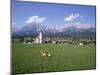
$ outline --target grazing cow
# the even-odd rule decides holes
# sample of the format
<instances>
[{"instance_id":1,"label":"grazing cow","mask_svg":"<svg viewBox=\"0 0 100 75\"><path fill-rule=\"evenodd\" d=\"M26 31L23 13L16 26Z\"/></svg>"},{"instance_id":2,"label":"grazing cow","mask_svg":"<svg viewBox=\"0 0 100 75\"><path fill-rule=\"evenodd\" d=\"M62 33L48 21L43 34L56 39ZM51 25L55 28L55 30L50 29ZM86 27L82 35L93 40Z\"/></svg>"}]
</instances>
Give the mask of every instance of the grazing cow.
<instances>
[{"instance_id":1,"label":"grazing cow","mask_svg":"<svg viewBox=\"0 0 100 75\"><path fill-rule=\"evenodd\" d=\"M41 51L41 56L46 57L48 57L48 51L44 50L45 51Z\"/></svg>"},{"instance_id":2,"label":"grazing cow","mask_svg":"<svg viewBox=\"0 0 100 75\"><path fill-rule=\"evenodd\" d=\"M42 51L39 52L41 52L41 56L44 57L51 57L51 54L46 50Z\"/></svg>"}]
</instances>

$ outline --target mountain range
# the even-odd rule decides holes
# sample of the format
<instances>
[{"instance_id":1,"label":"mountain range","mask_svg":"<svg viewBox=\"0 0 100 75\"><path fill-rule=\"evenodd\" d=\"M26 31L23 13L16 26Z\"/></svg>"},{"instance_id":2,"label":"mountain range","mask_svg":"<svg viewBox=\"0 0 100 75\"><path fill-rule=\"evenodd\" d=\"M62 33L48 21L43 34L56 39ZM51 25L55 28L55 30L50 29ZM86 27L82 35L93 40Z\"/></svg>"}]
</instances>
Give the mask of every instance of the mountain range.
<instances>
[{"instance_id":1,"label":"mountain range","mask_svg":"<svg viewBox=\"0 0 100 75\"><path fill-rule=\"evenodd\" d=\"M46 37L55 37L53 36L60 37L74 37L72 36L77 37L95 37L96 35L96 29L92 27L88 28L90 27L86 28L79 28L72 26L61 28L52 27L54 28L49 28L45 27L47 28L39 27L38 25L34 24L30 25L27 25L21 28L22 29L12 28L12 37L16 37L27 36L31 36L35 37L38 36L38 35L40 31L40 29L44 29L41 31L43 32L43 36Z\"/></svg>"}]
</instances>

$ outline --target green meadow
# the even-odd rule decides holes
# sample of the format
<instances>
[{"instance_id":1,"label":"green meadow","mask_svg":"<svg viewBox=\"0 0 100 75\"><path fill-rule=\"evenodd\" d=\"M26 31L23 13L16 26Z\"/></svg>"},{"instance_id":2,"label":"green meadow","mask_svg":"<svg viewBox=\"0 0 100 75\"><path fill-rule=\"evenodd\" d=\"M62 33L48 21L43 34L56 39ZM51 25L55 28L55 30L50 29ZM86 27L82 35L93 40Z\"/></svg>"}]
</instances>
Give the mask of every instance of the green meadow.
<instances>
[{"instance_id":1,"label":"green meadow","mask_svg":"<svg viewBox=\"0 0 100 75\"><path fill-rule=\"evenodd\" d=\"M16 43L12 43L12 73L14 74L18 74L33 73L50 72L60 71L64 71L79 70L86 70L95 69L96 67L96 49L95 45L86 45L82 46L78 45L74 45L58 44L30 44ZM47 58L41 56L41 55L40 51L44 50L48 50L50 54L51 52L51 57L47 57Z\"/></svg>"}]
</instances>

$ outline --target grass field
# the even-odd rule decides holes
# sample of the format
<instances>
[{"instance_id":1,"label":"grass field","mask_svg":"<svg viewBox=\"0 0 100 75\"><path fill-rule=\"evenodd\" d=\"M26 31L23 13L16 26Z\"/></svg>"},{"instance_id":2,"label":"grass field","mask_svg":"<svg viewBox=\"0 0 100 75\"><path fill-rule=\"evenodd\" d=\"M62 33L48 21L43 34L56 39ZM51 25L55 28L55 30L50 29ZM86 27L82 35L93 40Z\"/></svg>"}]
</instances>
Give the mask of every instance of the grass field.
<instances>
[{"instance_id":1,"label":"grass field","mask_svg":"<svg viewBox=\"0 0 100 75\"><path fill-rule=\"evenodd\" d=\"M30 73L43 72L47 72L62 71L79 70L91 69L95 69L96 67L96 49L94 45L84 45L86 46L73 45L57 44L28 44L16 43L12 43L12 69L13 73L19 74L20 73ZM41 57L40 52L42 50L48 50L52 55L52 57L48 57L48 58Z\"/></svg>"}]
</instances>

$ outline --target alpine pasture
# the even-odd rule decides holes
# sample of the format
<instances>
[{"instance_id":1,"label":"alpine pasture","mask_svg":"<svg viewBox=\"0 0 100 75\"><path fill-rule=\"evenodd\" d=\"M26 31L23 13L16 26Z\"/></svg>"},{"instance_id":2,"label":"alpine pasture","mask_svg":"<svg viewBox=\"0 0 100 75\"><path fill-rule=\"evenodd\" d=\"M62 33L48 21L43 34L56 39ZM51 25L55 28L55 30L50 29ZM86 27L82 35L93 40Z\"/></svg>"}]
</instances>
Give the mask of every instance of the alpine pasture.
<instances>
[{"instance_id":1,"label":"alpine pasture","mask_svg":"<svg viewBox=\"0 0 100 75\"><path fill-rule=\"evenodd\" d=\"M28 44L16 43L12 43L12 70L13 74L19 74L32 73L47 72L64 71L77 70L94 69L96 68L96 60L95 62L96 58L96 50L95 45L86 45L82 46L78 45L74 45L58 44ZM52 56L50 57L42 57L40 52L43 50L48 50L49 54L50 52Z\"/></svg>"}]
</instances>

